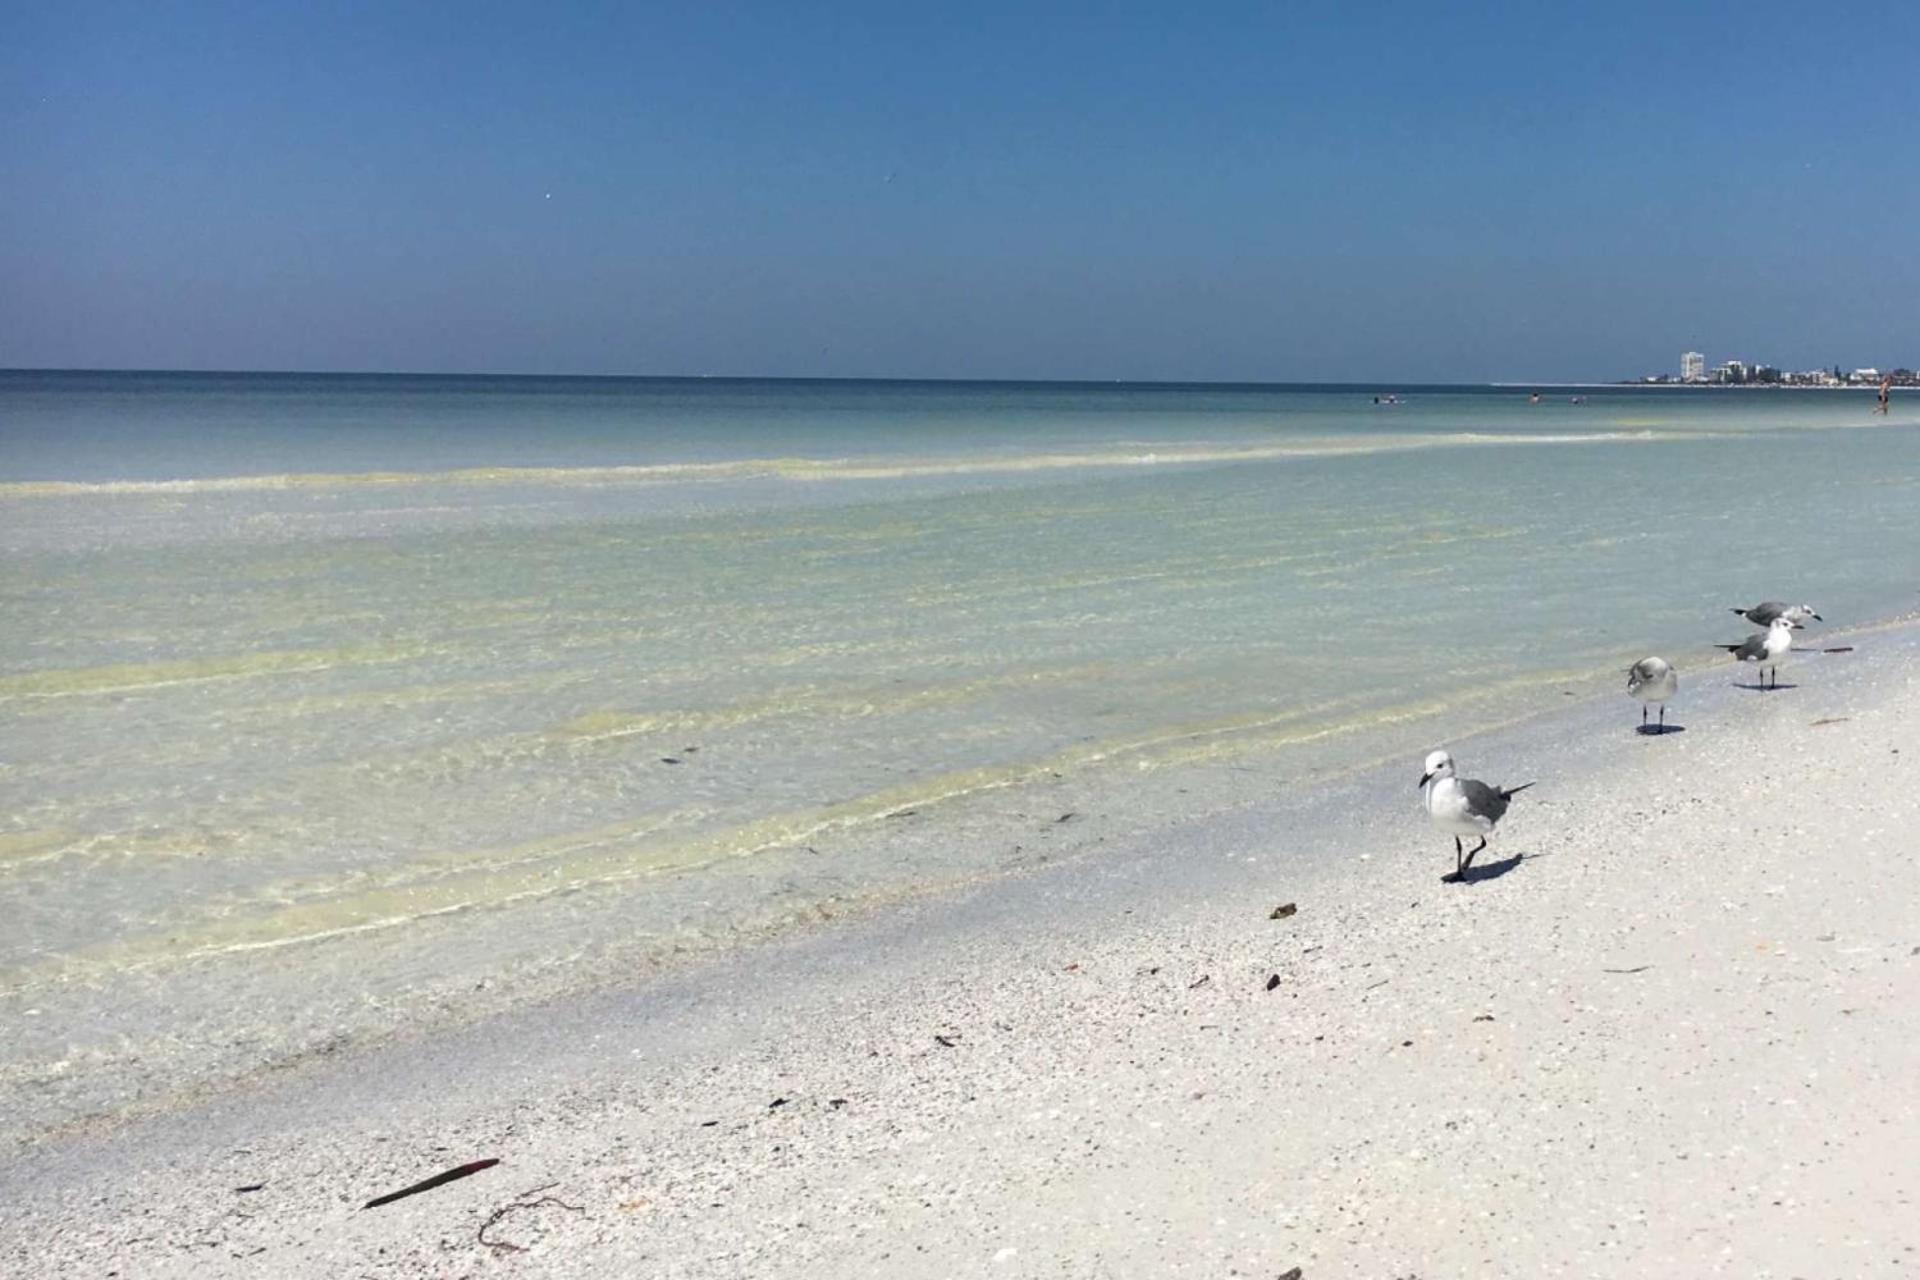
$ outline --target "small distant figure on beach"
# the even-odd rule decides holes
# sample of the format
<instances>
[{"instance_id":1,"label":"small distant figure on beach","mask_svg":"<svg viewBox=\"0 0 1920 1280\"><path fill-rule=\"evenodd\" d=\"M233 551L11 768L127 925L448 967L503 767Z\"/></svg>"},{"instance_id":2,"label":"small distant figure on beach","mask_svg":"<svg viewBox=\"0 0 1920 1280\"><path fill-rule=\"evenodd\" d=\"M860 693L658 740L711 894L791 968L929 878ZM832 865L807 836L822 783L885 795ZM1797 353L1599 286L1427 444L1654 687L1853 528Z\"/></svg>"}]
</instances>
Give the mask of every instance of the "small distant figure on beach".
<instances>
[{"instance_id":1,"label":"small distant figure on beach","mask_svg":"<svg viewBox=\"0 0 1920 1280\"><path fill-rule=\"evenodd\" d=\"M1530 394L1529 404L1537 404L1541 403L1542 397L1540 393L1536 391Z\"/></svg>"},{"instance_id":2,"label":"small distant figure on beach","mask_svg":"<svg viewBox=\"0 0 1920 1280\"><path fill-rule=\"evenodd\" d=\"M1578 405L1586 403L1586 396L1571 396L1569 402L1571 404Z\"/></svg>"},{"instance_id":3,"label":"small distant figure on beach","mask_svg":"<svg viewBox=\"0 0 1920 1280\"><path fill-rule=\"evenodd\" d=\"M1879 388L1876 412L1882 415L1888 414L1890 409L1890 396L1892 384L1892 378L1890 374L1883 378Z\"/></svg>"},{"instance_id":4,"label":"small distant figure on beach","mask_svg":"<svg viewBox=\"0 0 1920 1280\"><path fill-rule=\"evenodd\" d=\"M1377 405L1390 406L1398 405L1400 402L1398 395L1392 393L1388 393L1383 395L1375 395L1372 402Z\"/></svg>"}]
</instances>

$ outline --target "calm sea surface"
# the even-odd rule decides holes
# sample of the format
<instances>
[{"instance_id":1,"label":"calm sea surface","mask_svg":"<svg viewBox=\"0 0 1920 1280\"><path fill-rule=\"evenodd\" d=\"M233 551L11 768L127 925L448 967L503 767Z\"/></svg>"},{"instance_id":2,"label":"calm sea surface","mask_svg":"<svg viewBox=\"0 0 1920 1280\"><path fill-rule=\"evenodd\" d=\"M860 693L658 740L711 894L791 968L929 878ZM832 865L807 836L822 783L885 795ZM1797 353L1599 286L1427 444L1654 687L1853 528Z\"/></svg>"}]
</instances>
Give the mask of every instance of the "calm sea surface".
<instances>
[{"instance_id":1,"label":"calm sea surface","mask_svg":"<svg viewBox=\"0 0 1920 1280\"><path fill-rule=\"evenodd\" d=\"M23 1133L349 1039L556 991L868 901L1003 870L1035 856L1041 823L1071 809L1084 819L1044 835L1054 853L1088 847L1074 827L1240 802L1266 788L1389 756L1612 684L1627 662L1656 650L1691 665L1743 631L1726 607L1769 597L1810 598L1834 624L1910 609L1920 557L1920 401L1899 396L1890 422L1872 417L1870 394L1614 390L1579 393L1403 388L1399 406L1375 405L1375 389L0 373L0 1022L0 1094Z\"/></svg>"}]
</instances>

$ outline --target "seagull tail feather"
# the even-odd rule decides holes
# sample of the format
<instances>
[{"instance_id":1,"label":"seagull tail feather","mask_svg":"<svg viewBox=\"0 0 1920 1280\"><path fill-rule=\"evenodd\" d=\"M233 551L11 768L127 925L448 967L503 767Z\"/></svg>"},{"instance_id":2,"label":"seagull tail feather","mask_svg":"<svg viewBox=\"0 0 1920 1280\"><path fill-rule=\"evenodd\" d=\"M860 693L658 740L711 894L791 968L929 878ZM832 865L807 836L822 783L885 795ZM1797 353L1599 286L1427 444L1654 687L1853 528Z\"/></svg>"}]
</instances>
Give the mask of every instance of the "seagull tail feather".
<instances>
[{"instance_id":1,"label":"seagull tail feather","mask_svg":"<svg viewBox=\"0 0 1920 1280\"><path fill-rule=\"evenodd\" d=\"M1500 793L1503 799L1510 799L1518 793L1536 785L1536 782L1529 782L1515 787L1503 789Z\"/></svg>"}]
</instances>

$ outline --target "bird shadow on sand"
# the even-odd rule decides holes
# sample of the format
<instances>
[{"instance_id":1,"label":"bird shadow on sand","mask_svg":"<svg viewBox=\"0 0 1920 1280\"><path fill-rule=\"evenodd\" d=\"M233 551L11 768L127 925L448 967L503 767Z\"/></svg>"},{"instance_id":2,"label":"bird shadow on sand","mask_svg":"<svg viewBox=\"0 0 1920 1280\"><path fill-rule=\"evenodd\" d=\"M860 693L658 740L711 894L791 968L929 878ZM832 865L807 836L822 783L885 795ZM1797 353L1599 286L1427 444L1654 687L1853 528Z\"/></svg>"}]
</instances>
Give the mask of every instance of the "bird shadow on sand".
<instances>
[{"instance_id":1,"label":"bird shadow on sand","mask_svg":"<svg viewBox=\"0 0 1920 1280\"><path fill-rule=\"evenodd\" d=\"M1499 878L1518 868L1527 857L1525 853L1515 853L1509 857L1493 862L1469 867L1462 873L1446 873L1441 878L1442 883L1455 884L1472 884Z\"/></svg>"},{"instance_id":2,"label":"bird shadow on sand","mask_svg":"<svg viewBox=\"0 0 1920 1280\"><path fill-rule=\"evenodd\" d=\"M1747 690L1763 692L1770 692L1795 689L1798 685L1790 683L1783 683L1770 685L1757 683L1751 683L1735 682L1733 687Z\"/></svg>"},{"instance_id":3,"label":"bird shadow on sand","mask_svg":"<svg viewBox=\"0 0 1920 1280\"><path fill-rule=\"evenodd\" d=\"M1651 724L1642 724L1636 727L1636 732L1642 736L1661 736L1672 733L1681 733L1686 731L1685 726L1677 723L1669 723L1663 724L1653 723Z\"/></svg>"}]
</instances>

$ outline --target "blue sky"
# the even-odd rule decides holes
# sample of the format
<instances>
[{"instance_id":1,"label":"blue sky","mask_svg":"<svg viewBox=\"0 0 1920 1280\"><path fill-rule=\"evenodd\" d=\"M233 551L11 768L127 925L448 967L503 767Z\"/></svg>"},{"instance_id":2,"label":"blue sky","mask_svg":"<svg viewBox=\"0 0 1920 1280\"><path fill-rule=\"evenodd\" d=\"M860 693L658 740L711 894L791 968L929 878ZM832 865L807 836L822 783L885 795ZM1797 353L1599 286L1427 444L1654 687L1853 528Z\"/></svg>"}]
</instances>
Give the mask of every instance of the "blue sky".
<instances>
[{"instance_id":1,"label":"blue sky","mask_svg":"<svg viewBox=\"0 0 1920 1280\"><path fill-rule=\"evenodd\" d=\"M48 4L9 6L0 47L0 366L355 369L676 374L1331 380L1605 379L1675 366L1681 349L1788 364L1920 364L1920 79L1910 69L1920 18L1911 4L1818 11L1783 4L1602 6L1252 5L918 5Z\"/></svg>"}]
</instances>

